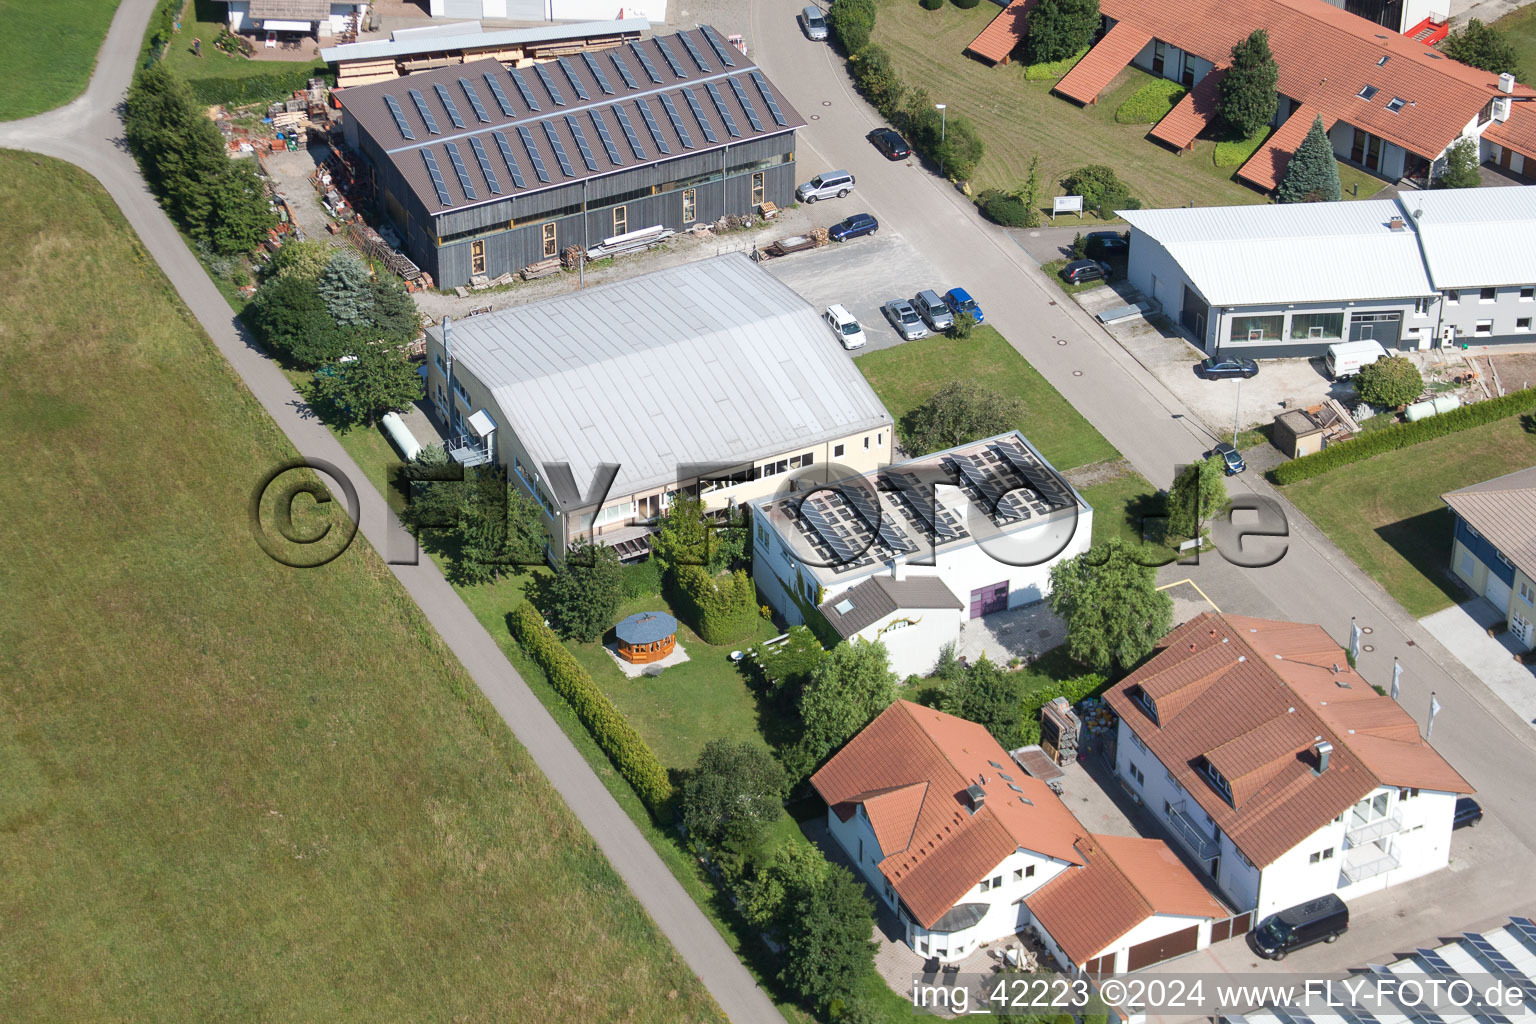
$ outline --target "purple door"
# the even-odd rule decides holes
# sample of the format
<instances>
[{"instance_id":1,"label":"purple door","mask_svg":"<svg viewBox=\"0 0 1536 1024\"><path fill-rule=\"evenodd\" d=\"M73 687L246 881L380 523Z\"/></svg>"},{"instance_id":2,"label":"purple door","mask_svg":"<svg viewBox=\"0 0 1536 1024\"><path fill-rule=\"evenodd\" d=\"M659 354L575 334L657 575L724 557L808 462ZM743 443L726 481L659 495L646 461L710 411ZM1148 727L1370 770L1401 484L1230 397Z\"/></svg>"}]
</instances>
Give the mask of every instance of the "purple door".
<instances>
[{"instance_id":1,"label":"purple door","mask_svg":"<svg viewBox=\"0 0 1536 1024\"><path fill-rule=\"evenodd\" d=\"M1008 582L1005 581L971 591L969 617L974 618L1006 609L1008 596Z\"/></svg>"}]
</instances>

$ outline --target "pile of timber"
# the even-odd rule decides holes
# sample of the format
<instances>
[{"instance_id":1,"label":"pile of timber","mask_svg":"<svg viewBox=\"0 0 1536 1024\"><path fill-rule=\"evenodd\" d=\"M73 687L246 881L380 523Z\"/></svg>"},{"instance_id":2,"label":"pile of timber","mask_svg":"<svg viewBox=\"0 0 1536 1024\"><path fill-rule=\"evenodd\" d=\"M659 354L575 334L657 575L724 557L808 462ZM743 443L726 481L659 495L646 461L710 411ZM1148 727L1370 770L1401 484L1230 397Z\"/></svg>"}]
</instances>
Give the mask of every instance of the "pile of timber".
<instances>
[{"instance_id":1,"label":"pile of timber","mask_svg":"<svg viewBox=\"0 0 1536 1024\"><path fill-rule=\"evenodd\" d=\"M415 281L423 276L422 272L410 259L387 244L376 232L361 221L355 221L347 225L347 235L350 242L363 254L382 263L385 267L408 282Z\"/></svg>"},{"instance_id":2,"label":"pile of timber","mask_svg":"<svg viewBox=\"0 0 1536 1024\"><path fill-rule=\"evenodd\" d=\"M526 281L551 275L560 272L563 263L559 257L546 259L529 265L520 271L520 276Z\"/></svg>"}]
</instances>

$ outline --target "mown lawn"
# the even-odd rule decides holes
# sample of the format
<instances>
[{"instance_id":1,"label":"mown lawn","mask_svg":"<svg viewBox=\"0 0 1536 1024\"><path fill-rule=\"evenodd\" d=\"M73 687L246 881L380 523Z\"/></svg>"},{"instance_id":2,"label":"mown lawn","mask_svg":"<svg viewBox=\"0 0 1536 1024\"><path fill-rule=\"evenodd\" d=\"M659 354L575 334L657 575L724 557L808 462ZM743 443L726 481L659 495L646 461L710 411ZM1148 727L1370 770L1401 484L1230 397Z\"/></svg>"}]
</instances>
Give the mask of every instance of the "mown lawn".
<instances>
[{"instance_id":1,"label":"mown lawn","mask_svg":"<svg viewBox=\"0 0 1536 1024\"><path fill-rule=\"evenodd\" d=\"M83 91L94 68L96 60L119 0L0 0L0 120L18 119L40 113L68 103Z\"/></svg>"},{"instance_id":2,"label":"mown lawn","mask_svg":"<svg viewBox=\"0 0 1536 1024\"><path fill-rule=\"evenodd\" d=\"M1094 509L1092 539L1096 545L1115 537L1133 544L1142 544L1144 530L1154 536L1159 535L1157 520L1165 515L1163 495L1139 474L1129 470L1123 475L1102 483L1083 486L1079 490L1089 505Z\"/></svg>"},{"instance_id":3,"label":"mown lawn","mask_svg":"<svg viewBox=\"0 0 1536 1024\"><path fill-rule=\"evenodd\" d=\"M1493 22L1493 27L1503 33L1517 49L1519 54L1520 73L1524 82L1528 83L1536 79L1536 8L1524 6Z\"/></svg>"},{"instance_id":4,"label":"mown lawn","mask_svg":"<svg viewBox=\"0 0 1536 1024\"><path fill-rule=\"evenodd\" d=\"M1378 456L1284 488L1284 494L1326 534L1416 618L1450 606L1460 595L1449 576L1453 520L1440 498L1440 494L1536 464L1536 435L1525 430L1518 416Z\"/></svg>"},{"instance_id":5,"label":"mown lawn","mask_svg":"<svg viewBox=\"0 0 1536 1024\"><path fill-rule=\"evenodd\" d=\"M274 51L286 55L281 61L261 60L226 54L214 47L213 43L227 22L224 10L225 5L217 0L191 0L183 15L180 33L174 36L164 56L165 66L187 80L210 78L239 78L280 73L302 64L314 64L318 75L326 67L315 51L318 44L312 39L305 41L301 49L293 51ZM201 40L201 57L193 54L193 39ZM255 46L263 47L262 38L255 38Z\"/></svg>"},{"instance_id":6,"label":"mown lawn","mask_svg":"<svg viewBox=\"0 0 1536 1024\"><path fill-rule=\"evenodd\" d=\"M361 541L324 569L291 570L265 557L252 539L246 508L256 478L294 452L191 319L100 187L72 167L26 155L0 152L0 237L14 257L0 302L0 421L14 457L0 487L7 609L0 631L9 685L0 689L0 919L7 1020L631 1020L718 1021L718 1011L374 553Z\"/></svg>"},{"instance_id":7,"label":"mown lawn","mask_svg":"<svg viewBox=\"0 0 1536 1024\"><path fill-rule=\"evenodd\" d=\"M1022 399L1026 413L1017 426L1059 471L1117 457L1118 451L992 327L984 324L975 329L971 338L962 341L936 336L869 353L854 360L901 429L912 411L952 380L975 380L1001 393Z\"/></svg>"}]
</instances>

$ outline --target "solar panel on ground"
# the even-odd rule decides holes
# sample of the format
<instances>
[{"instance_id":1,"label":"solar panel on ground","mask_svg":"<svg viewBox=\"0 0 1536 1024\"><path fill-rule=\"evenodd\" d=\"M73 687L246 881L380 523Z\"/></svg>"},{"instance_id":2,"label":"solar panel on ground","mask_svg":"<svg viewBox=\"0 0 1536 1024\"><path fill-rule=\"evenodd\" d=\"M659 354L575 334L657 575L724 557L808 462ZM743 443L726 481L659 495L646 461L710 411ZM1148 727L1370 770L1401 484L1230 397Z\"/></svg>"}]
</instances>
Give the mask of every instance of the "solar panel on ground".
<instances>
[{"instance_id":1,"label":"solar panel on ground","mask_svg":"<svg viewBox=\"0 0 1536 1024\"><path fill-rule=\"evenodd\" d=\"M563 174L568 177L575 177L575 173L562 142L552 122L546 120L540 122L548 140L554 152Z\"/></svg>"},{"instance_id":2,"label":"solar panel on ground","mask_svg":"<svg viewBox=\"0 0 1536 1024\"><path fill-rule=\"evenodd\" d=\"M694 148L694 144L688 131L670 96L662 92L660 99L678 136L686 148Z\"/></svg>"},{"instance_id":3,"label":"solar panel on ground","mask_svg":"<svg viewBox=\"0 0 1536 1024\"><path fill-rule=\"evenodd\" d=\"M525 182L518 163L513 153L509 142L502 131L494 131L492 135L498 146L510 173L515 187L524 188Z\"/></svg>"},{"instance_id":4,"label":"solar panel on ground","mask_svg":"<svg viewBox=\"0 0 1536 1024\"><path fill-rule=\"evenodd\" d=\"M728 80L738 101L745 112L754 131L760 132L764 131L764 127L744 87L738 78L733 77Z\"/></svg>"},{"instance_id":5,"label":"solar panel on ground","mask_svg":"<svg viewBox=\"0 0 1536 1024\"><path fill-rule=\"evenodd\" d=\"M664 38L655 37L653 41L675 75L679 78L686 79L688 75L684 67L671 49Z\"/></svg>"},{"instance_id":6,"label":"solar panel on ground","mask_svg":"<svg viewBox=\"0 0 1536 1024\"><path fill-rule=\"evenodd\" d=\"M829 520L817 504L810 500L806 500L801 503L799 510L800 516L811 526L813 531L832 552L840 564L847 565L858 559L863 552L851 544L839 528Z\"/></svg>"},{"instance_id":7,"label":"solar panel on ground","mask_svg":"<svg viewBox=\"0 0 1536 1024\"><path fill-rule=\"evenodd\" d=\"M445 206L452 206L452 201L447 189L434 154L427 147L421 150L424 161L441 204Z\"/></svg>"},{"instance_id":8,"label":"solar panel on ground","mask_svg":"<svg viewBox=\"0 0 1536 1024\"><path fill-rule=\"evenodd\" d=\"M616 69L620 74L626 85L629 89L636 90L639 86L623 57L617 51L610 53L610 58Z\"/></svg>"},{"instance_id":9,"label":"solar panel on ground","mask_svg":"<svg viewBox=\"0 0 1536 1024\"><path fill-rule=\"evenodd\" d=\"M640 98L636 102L651 135L661 154L666 155L670 153L669 145L662 133L646 98Z\"/></svg>"},{"instance_id":10,"label":"solar panel on ground","mask_svg":"<svg viewBox=\"0 0 1536 1024\"><path fill-rule=\"evenodd\" d=\"M502 194L498 176L495 173L488 156L479 137L473 135L469 141L478 163L492 193L498 195Z\"/></svg>"},{"instance_id":11,"label":"solar panel on ground","mask_svg":"<svg viewBox=\"0 0 1536 1024\"><path fill-rule=\"evenodd\" d=\"M500 83L492 73L485 73L483 77L492 94L505 116L510 117L516 117L515 111L504 91Z\"/></svg>"},{"instance_id":12,"label":"solar panel on ground","mask_svg":"<svg viewBox=\"0 0 1536 1024\"><path fill-rule=\"evenodd\" d=\"M591 119L609 159L615 165L621 165L623 161L620 153L607 127L605 118L600 110L595 109L590 112Z\"/></svg>"},{"instance_id":13,"label":"solar panel on ground","mask_svg":"<svg viewBox=\"0 0 1536 1024\"><path fill-rule=\"evenodd\" d=\"M517 130L526 152L532 164L535 173L541 182L548 183L552 180L549 175L541 156L536 147L533 136L526 126L518 125Z\"/></svg>"},{"instance_id":14,"label":"solar panel on ground","mask_svg":"<svg viewBox=\"0 0 1536 1024\"><path fill-rule=\"evenodd\" d=\"M694 62L702 73L712 73L712 69L706 62L701 51L698 49L697 45L686 31L682 31L678 35Z\"/></svg>"},{"instance_id":15,"label":"solar panel on ground","mask_svg":"<svg viewBox=\"0 0 1536 1024\"><path fill-rule=\"evenodd\" d=\"M468 173L461 154L456 143L450 142L444 145L466 198L477 201L477 191Z\"/></svg>"},{"instance_id":16,"label":"solar panel on ground","mask_svg":"<svg viewBox=\"0 0 1536 1024\"><path fill-rule=\"evenodd\" d=\"M557 60L572 88L580 100L587 102L590 98L584 85L578 78L574 67L566 56L560 55Z\"/></svg>"},{"instance_id":17,"label":"solar panel on ground","mask_svg":"<svg viewBox=\"0 0 1536 1024\"><path fill-rule=\"evenodd\" d=\"M661 84L662 80L657 70L646 52L641 47L638 42L630 42L628 45L640 62L644 71L654 84Z\"/></svg>"},{"instance_id":18,"label":"solar panel on ground","mask_svg":"<svg viewBox=\"0 0 1536 1024\"><path fill-rule=\"evenodd\" d=\"M554 103L558 105L565 105L565 101L554 80L544 63L535 63L534 68Z\"/></svg>"},{"instance_id":19,"label":"solar panel on ground","mask_svg":"<svg viewBox=\"0 0 1536 1024\"><path fill-rule=\"evenodd\" d=\"M509 72L523 99L531 111L538 113L541 109L530 87L519 69L513 68Z\"/></svg>"},{"instance_id":20,"label":"solar panel on ground","mask_svg":"<svg viewBox=\"0 0 1536 1024\"><path fill-rule=\"evenodd\" d=\"M788 122L763 75L758 71L754 69L750 74L766 105L775 122L780 126L787 126Z\"/></svg>"},{"instance_id":21,"label":"solar panel on ground","mask_svg":"<svg viewBox=\"0 0 1536 1024\"><path fill-rule=\"evenodd\" d=\"M435 118L427 104L423 95L418 89L409 89L409 94L425 125L432 134L441 134Z\"/></svg>"},{"instance_id":22,"label":"solar panel on ground","mask_svg":"<svg viewBox=\"0 0 1536 1024\"><path fill-rule=\"evenodd\" d=\"M612 109L617 118L626 137L628 143L637 160L647 160L648 158L639 138L629 117L622 105L615 105Z\"/></svg>"},{"instance_id":23,"label":"solar panel on ground","mask_svg":"<svg viewBox=\"0 0 1536 1024\"><path fill-rule=\"evenodd\" d=\"M726 104L715 83L711 82L706 83L706 89L709 94L729 133L733 137L741 137L741 133L729 108Z\"/></svg>"},{"instance_id":24,"label":"solar panel on ground","mask_svg":"<svg viewBox=\"0 0 1536 1024\"><path fill-rule=\"evenodd\" d=\"M604 94L613 95L614 91L604 71L593 55L588 51L582 51L581 55L588 69Z\"/></svg>"},{"instance_id":25,"label":"solar panel on ground","mask_svg":"<svg viewBox=\"0 0 1536 1024\"><path fill-rule=\"evenodd\" d=\"M435 83L434 88L440 100L455 126L461 129L466 127L457 107L445 85L441 83Z\"/></svg>"},{"instance_id":26,"label":"solar panel on ground","mask_svg":"<svg viewBox=\"0 0 1536 1024\"><path fill-rule=\"evenodd\" d=\"M723 45L708 28L701 28L700 32L725 67L732 67L736 66L727 46Z\"/></svg>"},{"instance_id":27,"label":"solar panel on ground","mask_svg":"<svg viewBox=\"0 0 1536 1024\"><path fill-rule=\"evenodd\" d=\"M460 77L458 81L463 91L470 102L473 110L480 121L487 123L491 120L473 85L468 79Z\"/></svg>"},{"instance_id":28,"label":"solar panel on ground","mask_svg":"<svg viewBox=\"0 0 1536 1024\"><path fill-rule=\"evenodd\" d=\"M386 94L384 98L400 133L405 140L414 140L415 136L404 116L403 111L394 96Z\"/></svg>"},{"instance_id":29,"label":"solar panel on ground","mask_svg":"<svg viewBox=\"0 0 1536 1024\"><path fill-rule=\"evenodd\" d=\"M718 141L712 126L707 117L694 92L691 88L685 87L681 90L685 98L702 130L707 141L714 144Z\"/></svg>"},{"instance_id":30,"label":"solar panel on ground","mask_svg":"<svg viewBox=\"0 0 1536 1024\"><path fill-rule=\"evenodd\" d=\"M580 125L572 115L566 115L565 119L568 127L577 143L580 154L589 171L598 171L598 165L594 155L589 146Z\"/></svg>"}]
</instances>

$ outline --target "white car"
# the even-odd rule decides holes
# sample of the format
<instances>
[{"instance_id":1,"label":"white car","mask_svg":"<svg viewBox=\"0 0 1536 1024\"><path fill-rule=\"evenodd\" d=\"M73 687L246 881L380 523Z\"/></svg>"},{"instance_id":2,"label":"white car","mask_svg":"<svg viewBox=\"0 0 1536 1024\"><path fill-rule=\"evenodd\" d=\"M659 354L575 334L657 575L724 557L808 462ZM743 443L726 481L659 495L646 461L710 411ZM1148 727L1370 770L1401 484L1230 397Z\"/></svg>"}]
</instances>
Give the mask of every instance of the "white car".
<instances>
[{"instance_id":1,"label":"white car","mask_svg":"<svg viewBox=\"0 0 1536 1024\"><path fill-rule=\"evenodd\" d=\"M845 349L851 350L863 347L866 343L866 336L860 324L842 304L836 304L829 307L824 311L823 318Z\"/></svg>"}]
</instances>

